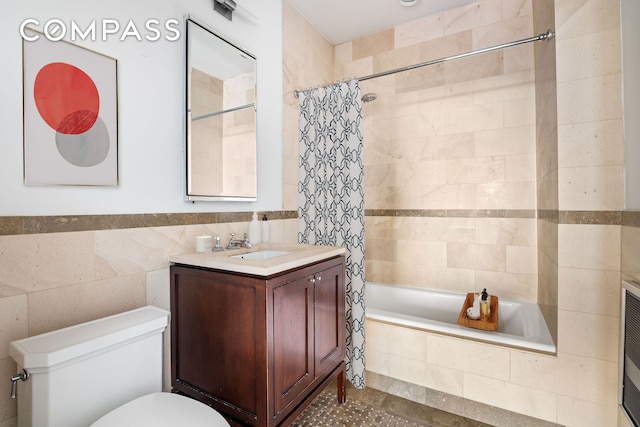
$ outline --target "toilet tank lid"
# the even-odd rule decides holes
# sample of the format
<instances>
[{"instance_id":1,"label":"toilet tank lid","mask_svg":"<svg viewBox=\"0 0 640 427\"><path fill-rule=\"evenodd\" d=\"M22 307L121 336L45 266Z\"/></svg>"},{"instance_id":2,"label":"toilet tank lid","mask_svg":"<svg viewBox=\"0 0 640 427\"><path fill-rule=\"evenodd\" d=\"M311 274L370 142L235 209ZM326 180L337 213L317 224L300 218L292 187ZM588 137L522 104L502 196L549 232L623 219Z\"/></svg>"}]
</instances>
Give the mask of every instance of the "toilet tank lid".
<instances>
[{"instance_id":1,"label":"toilet tank lid","mask_svg":"<svg viewBox=\"0 0 640 427\"><path fill-rule=\"evenodd\" d=\"M19 366L25 369L48 371L57 366L78 358L87 357L95 353L103 352L109 347L157 333L162 333L167 326L170 312L153 306L147 306L141 308L65 328L11 342L9 353Z\"/></svg>"}]
</instances>

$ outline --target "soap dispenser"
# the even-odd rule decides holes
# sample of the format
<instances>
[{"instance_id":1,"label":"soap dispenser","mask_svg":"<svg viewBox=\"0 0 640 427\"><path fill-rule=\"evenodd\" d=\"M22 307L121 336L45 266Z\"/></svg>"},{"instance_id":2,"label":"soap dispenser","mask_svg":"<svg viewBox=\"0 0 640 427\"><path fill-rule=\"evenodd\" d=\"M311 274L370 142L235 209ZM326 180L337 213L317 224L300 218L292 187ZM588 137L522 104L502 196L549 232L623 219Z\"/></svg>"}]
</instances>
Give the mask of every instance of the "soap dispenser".
<instances>
[{"instance_id":1,"label":"soap dispenser","mask_svg":"<svg viewBox=\"0 0 640 427\"><path fill-rule=\"evenodd\" d=\"M270 238L270 227L268 222L267 221L267 217L264 213L262 218L261 225L261 237L263 242L268 242Z\"/></svg>"},{"instance_id":2,"label":"soap dispenser","mask_svg":"<svg viewBox=\"0 0 640 427\"><path fill-rule=\"evenodd\" d=\"M262 239L261 232L261 227L258 218L257 212L253 212L253 218L249 225L249 242L253 245L261 243Z\"/></svg>"},{"instance_id":3,"label":"soap dispenser","mask_svg":"<svg viewBox=\"0 0 640 427\"><path fill-rule=\"evenodd\" d=\"M481 296L480 307L480 320L484 321L488 321L489 320L490 312L490 297L485 288L482 292Z\"/></svg>"}]
</instances>

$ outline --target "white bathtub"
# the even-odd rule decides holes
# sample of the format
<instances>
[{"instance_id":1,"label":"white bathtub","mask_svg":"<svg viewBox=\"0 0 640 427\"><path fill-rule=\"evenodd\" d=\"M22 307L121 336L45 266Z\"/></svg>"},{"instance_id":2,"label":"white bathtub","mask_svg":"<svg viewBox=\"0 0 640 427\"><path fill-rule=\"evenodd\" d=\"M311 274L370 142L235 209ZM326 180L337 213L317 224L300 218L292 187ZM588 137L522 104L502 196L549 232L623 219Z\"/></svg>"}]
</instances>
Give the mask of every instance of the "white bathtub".
<instances>
[{"instance_id":1,"label":"white bathtub","mask_svg":"<svg viewBox=\"0 0 640 427\"><path fill-rule=\"evenodd\" d=\"M386 285L373 282L366 282L366 318L427 331L436 332L514 347L550 353L556 353L556 347L538 305L534 303L516 301L499 298L499 318L498 331L485 331L461 326L456 323L465 298L464 294L446 292L392 285Z\"/></svg>"}]
</instances>

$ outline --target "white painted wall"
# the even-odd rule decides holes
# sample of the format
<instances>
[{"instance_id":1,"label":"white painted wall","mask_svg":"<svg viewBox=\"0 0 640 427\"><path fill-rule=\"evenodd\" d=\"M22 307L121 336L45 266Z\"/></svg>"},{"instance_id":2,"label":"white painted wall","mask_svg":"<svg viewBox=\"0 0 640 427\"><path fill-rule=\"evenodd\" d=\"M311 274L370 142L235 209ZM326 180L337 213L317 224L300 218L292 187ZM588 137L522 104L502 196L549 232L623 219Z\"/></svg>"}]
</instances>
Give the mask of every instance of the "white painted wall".
<instances>
[{"instance_id":1,"label":"white painted wall","mask_svg":"<svg viewBox=\"0 0 640 427\"><path fill-rule=\"evenodd\" d=\"M111 0L99 2L80 0L38 0L16 1L0 0L0 42L2 57L0 64L0 216L60 215L165 212L192 212L278 210L282 208L282 12L280 0L239 0L237 4L258 18L258 23L252 23L236 13L231 23L213 10L213 0ZM116 19L124 26L131 19L142 32L146 19L155 18L162 22L170 18L179 19L181 28L185 14L191 14L233 41L253 52L258 57L258 202L198 202L194 204L184 201L183 132L183 87L184 39L174 42L163 39L153 42L136 40L133 36L121 42L119 35L108 37L107 41L76 41L77 44L118 59L119 109L119 147L120 185L116 187L59 187L25 186L23 182L22 118L22 41L19 31L20 24L29 17L40 21L40 28L53 17L70 25L75 20L83 29L93 20Z\"/></svg>"},{"instance_id":2,"label":"white painted wall","mask_svg":"<svg viewBox=\"0 0 640 427\"><path fill-rule=\"evenodd\" d=\"M625 142L625 209L630 210L640 210L640 43L640 28L637 23L640 16L640 2L636 0L621 0L623 67L623 95Z\"/></svg>"}]
</instances>

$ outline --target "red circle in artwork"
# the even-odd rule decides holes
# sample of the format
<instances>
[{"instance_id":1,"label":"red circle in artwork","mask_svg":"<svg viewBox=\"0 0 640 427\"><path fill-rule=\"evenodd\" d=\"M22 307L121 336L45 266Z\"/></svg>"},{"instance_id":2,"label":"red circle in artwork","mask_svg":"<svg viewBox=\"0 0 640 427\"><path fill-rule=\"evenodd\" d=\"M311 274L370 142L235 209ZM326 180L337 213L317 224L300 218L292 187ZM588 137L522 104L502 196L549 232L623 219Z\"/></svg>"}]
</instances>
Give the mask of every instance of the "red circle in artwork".
<instances>
[{"instance_id":1,"label":"red circle in artwork","mask_svg":"<svg viewBox=\"0 0 640 427\"><path fill-rule=\"evenodd\" d=\"M97 119L99 110L99 96L97 88L92 79L82 70L72 65L64 63L50 63L41 68L37 74L34 84L34 98L38 111L47 124L57 132L68 134L82 134L91 128Z\"/></svg>"}]
</instances>

